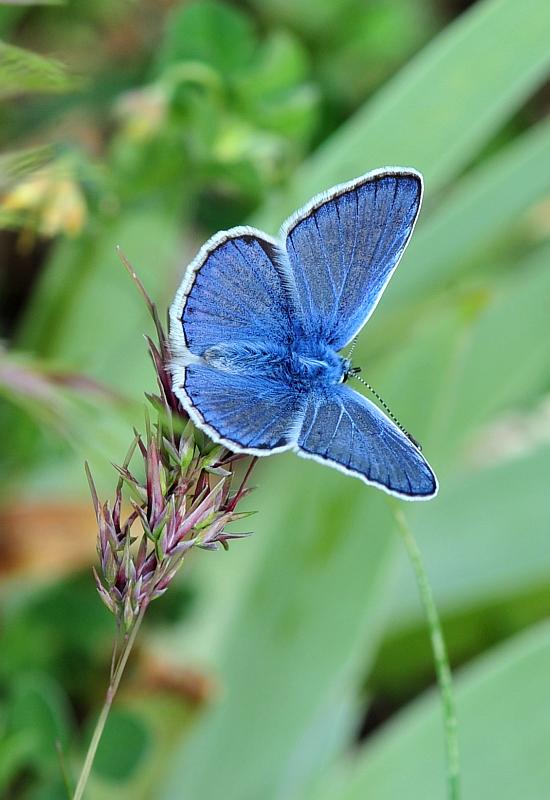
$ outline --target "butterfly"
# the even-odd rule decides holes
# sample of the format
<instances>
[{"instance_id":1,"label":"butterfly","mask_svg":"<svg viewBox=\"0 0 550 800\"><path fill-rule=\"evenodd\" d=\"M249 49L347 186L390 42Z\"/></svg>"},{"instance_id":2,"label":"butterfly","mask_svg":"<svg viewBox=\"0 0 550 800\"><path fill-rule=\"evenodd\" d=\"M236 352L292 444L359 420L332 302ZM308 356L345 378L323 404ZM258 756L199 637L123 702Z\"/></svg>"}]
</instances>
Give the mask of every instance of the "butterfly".
<instances>
[{"instance_id":1,"label":"butterfly","mask_svg":"<svg viewBox=\"0 0 550 800\"><path fill-rule=\"evenodd\" d=\"M288 450L330 466L401 498L412 500L433 498L438 488L437 479L416 442L372 401L350 388L346 381L358 370L339 352L351 343L372 314L411 237L421 205L423 183L421 174L413 169L390 167L373 171L321 193L285 221L277 239L246 225L217 233L204 244L188 268L170 309L171 367L174 391L195 424L215 441L236 452L262 456Z\"/></svg>"}]
</instances>

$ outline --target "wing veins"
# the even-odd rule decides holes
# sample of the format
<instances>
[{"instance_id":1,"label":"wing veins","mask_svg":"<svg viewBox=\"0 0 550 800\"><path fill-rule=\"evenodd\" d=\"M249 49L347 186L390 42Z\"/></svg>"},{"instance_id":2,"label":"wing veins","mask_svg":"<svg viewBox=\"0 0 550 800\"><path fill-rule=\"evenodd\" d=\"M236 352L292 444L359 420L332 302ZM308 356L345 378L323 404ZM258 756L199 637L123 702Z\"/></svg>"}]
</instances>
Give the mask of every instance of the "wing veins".
<instances>
[{"instance_id":1,"label":"wing veins","mask_svg":"<svg viewBox=\"0 0 550 800\"><path fill-rule=\"evenodd\" d=\"M310 312L310 319L314 319L315 317L312 297L310 289L307 281L303 281L303 285L305 288L308 303ZM290 245L293 249L296 261L300 260L297 258L296 249L292 240L292 238L289 238ZM301 301L299 305L303 308Z\"/></svg>"},{"instance_id":2,"label":"wing veins","mask_svg":"<svg viewBox=\"0 0 550 800\"><path fill-rule=\"evenodd\" d=\"M344 413L344 409L342 405L341 407L340 414L333 433L327 445L325 452L328 453L328 452L333 441L336 435L340 425L342 417Z\"/></svg>"},{"instance_id":3,"label":"wing veins","mask_svg":"<svg viewBox=\"0 0 550 800\"><path fill-rule=\"evenodd\" d=\"M284 415L280 412L279 414L267 423L263 428L258 431L255 431L255 437L260 437L278 420ZM286 431L285 433L282 435L286 435Z\"/></svg>"},{"instance_id":4,"label":"wing veins","mask_svg":"<svg viewBox=\"0 0 550 800\"><path fill-rule=\"evenodd\" d=\"M317 232L319 238L320 248L322 250L325 262L326 271L330 282L334 298L336 300L338 293L334 281L333 277L326 247L323 236L319 228L317 217L317 212L315 212L313 216L314 221Z\"/></svg>"},{"instance_id":5,"label":"wing veins","mask_svg":"<svg viewBox=\"0 0 550 800\"><path fill-rule=\"evenodd\" d=\"M317 403L315 406L315 410L313 416L312 422L308 428L307 433L303 436L302 437L303 441L305 442L307 438L308 438L315 423L317 419L319 406Z\"/></svg>"},{"instance_id":6,"label":"wing veins","mask_svg":"<svg viewBox=\"0 0 550 800\"><path fill-rule=\"evenodd\" d=\"M353 266L352 262L355 255L355 242L354 244L353 252L338 296L336 309L333 318L336 314L349 279L349 276ZM384 228L381 228L379 232L373 252L369 263L373 263ZM374 182L374 190L373 207L376 208L378 188L379 181ZM355 231L355 241L357 239L359 223L358 218L358 214L357 212ZM394 200L392 203L392 208L395 201L395 192L394 194ZM357 193L356 195L356 203L357 201Z\"/></svg>"}]
</instances>

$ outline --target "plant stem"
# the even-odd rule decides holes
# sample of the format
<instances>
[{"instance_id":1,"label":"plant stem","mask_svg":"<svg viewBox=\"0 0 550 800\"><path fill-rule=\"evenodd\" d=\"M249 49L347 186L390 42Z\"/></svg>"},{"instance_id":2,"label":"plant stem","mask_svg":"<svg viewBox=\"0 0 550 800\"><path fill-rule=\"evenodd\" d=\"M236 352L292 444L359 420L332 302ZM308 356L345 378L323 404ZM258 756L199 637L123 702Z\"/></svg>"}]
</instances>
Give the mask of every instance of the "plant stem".
<instances>
[{"instance_id":1,"label":"plant stem","mask_svg":"<svg viewBox=\"0 0 550 800\"><path fill-rule=\"evenodd\" d=\"M55 744L58 755L61 772L68 800L71 800L73 793L69 776L66 766L65 756L61 742L57 739Z\"/></svg>"},{"instance_id":2,"label":"plant stem","mask_svg":"<svg viewBox=\"0 0 550 800\"><path fill-rule=\"evenodd\" d=\"M451 671L442 630L432 591L418 545L408 525L401 508L392 503L394 513L400 534L406 548L415 573L418 588L427 618L437 678L443 709L447 766L448 800L460 800L460 777L459 754L457 731L457 720Z\"/></svg>"},{"instance_id":3,"label":"plant stem","mask_svg":"<svg viewBox=\"0 0 550 800\"><path fill-rule=\"evenodd\" d=\"M83 796L97 751L114 698L116 694L130 654L145 613L147 605L143 604L126 640L108 687L104 703L93 733L74 795L72 800L80 800Z\"/></svg>"}]
</instances>

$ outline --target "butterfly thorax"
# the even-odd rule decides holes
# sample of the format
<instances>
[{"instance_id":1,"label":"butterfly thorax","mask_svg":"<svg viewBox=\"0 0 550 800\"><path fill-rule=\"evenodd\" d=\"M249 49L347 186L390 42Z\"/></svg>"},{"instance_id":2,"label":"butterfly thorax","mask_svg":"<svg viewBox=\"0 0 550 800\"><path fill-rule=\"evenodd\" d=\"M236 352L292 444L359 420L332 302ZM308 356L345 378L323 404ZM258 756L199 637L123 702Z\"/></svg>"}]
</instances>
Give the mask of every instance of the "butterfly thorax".
<instances>
[{"instance_id":1,"label":"butterfly thorax","mask_svg":"<svg viewBox=\"0 0 550 800\"><path fill-rule=\"evenodd\" d=\"M298 342L290 342L286 345L275 343L255 342L245 341L219 344L209 348L202 354L202 358L210 366L225 372L281 381L299 388L306 389L321 385L331 385L341 383L349 370L349 361L340 356L328 346L321 344L313 346L309 343L306 348Z\"/></svg>"}]
</instances>

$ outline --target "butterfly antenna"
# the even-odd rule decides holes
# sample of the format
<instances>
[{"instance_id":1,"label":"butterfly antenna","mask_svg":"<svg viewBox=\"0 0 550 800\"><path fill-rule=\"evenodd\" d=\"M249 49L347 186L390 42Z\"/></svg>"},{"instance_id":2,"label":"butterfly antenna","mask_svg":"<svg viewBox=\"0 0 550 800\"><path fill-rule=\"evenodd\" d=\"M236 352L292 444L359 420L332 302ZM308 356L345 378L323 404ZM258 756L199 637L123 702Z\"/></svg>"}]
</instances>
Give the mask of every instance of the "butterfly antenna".
<instances>
[{"instance_id":1,"label":"butterfly antenna","mask_svg":"<svg viewBox=\"0 0 550 800\"><path fill-rule=\"evenodd\" d=\"M362 378L358 376L356 372L351 371L350 375L362 384L371 392L381 405L391 419L397 426L407 437L418 450L422 450L420 443L404 428L383 399L370 383L369 383Z\"/></svg>"},{"instance_id":2,"label":"butterfly antenna","mask_svg":"<svg viewBox=\"0 0 550 800\"><path fill-rule=\"evenodd\" d=\"M358 339L358 337L354 337L348 354L347 355L347 359L350 361L356 346Z\"/></svg>"}]
</instances>

